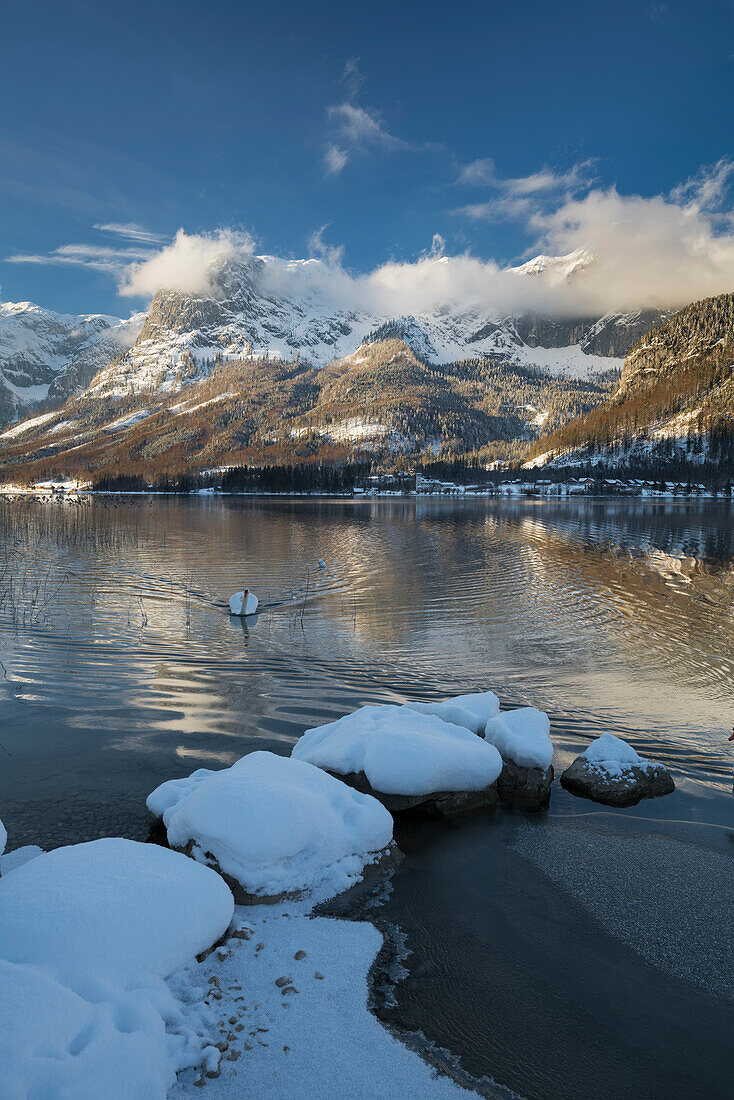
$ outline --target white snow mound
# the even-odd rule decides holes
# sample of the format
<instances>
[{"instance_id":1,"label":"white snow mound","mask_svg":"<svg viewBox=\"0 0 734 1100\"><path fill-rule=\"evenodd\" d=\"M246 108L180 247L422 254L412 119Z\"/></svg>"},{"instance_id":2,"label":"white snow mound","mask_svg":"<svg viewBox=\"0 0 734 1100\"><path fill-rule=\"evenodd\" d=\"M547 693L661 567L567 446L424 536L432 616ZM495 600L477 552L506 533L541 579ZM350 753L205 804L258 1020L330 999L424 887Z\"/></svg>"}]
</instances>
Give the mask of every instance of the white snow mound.
<instances>
[{"instance_id":1,"label":"white snow mound","mask_svg":"<svg viewBox=\"0 0 734 1100\"><path fill-rule=\"evenodd\" d=\"M292 750L292 756L343 775L363 772L374 790L384 794L415 796L447 791L456 792L483 789L496 780L502 768L502 760L496 749L464 727L444 721L432 714L419 713L405 706L366 706L329 724L306 731Z\"/></svg>"},{"instance_id":2,"label":"white snow mound","mask_svg":"<svg viewBox=\"0 0 734 1100\"><path fill-rule=\"evenodd\" d=\"M37 845L28 845L0 855L0 874L5 875L40 855L45 851Z\"/></svg>"},{"instance_id":3,"label":"white snow mound","mask_svg":"<svg viewBox=\"0 0 734 1100\"><path fill-rule=\"evenodd\" d=\"M180 854L155 845L113 838L65 847L40 855L0 879L0 957L10 961L41 966L57 979L81 991L78 983L86 976L99 981L127 983L144 975L165 977L211 946L226 930L233 916L233 895L220 876Z\"/></svg>"},{"instance_id":4,"label":"white snow mound","mask_svg":"<svg viewBox=\"0 0 734 1100\"><path fill-rule=\"evenodd\" d=\"M550 737L550 721L545 713L531 707L527 707L501 713L489 720L485 729L485 739L496 747L504 759L512 761L520 767L546 769L551 765L553 757L553 747Z\"/></svg>"},{"instance_id":5,"label":"white snow mound","mask_svg":"<svg viewBox=\"0 0 734 1100\"><path fill-rule=\"evenodd\" d=\"M651 763L638 755L634 748L622 739L610 733L605 732L588 746L580 755L588 764L601 772L619 776L635 767L647 770L652 767Z\"/></svg>"},{"instance_id":6,"label":"white snow mound","mask_svg":"<svg viewBox=\"0 0 734 1100\"><path fill-rule=\"evenodd\" d=\"M489 720L499 712L499 700L492 691L465 694L450 698L437 703L429 702L406 702L405 707L420 713L433 715L455 725L463 726L475 733L481 733Z\"/></svg>"},{"instance_id":7,"label":"white snow mound","mask_svg":"<svg viewBox=\"0 0 734 1100\"><path fill-rule=\"evenodd\" d=\"M7 841L7 831L1 819L0 821L0 858L3 855Z\"/></svg>"},{"instance_id":8,"label":"white snow mound","mask_svg":"<svg viewBox=\"0 0 734 1100\"><path fill-rule=\"evenodd\" d=\"M212 856L223 872L233 877L248 893L266 895L305 891L330 884L338 894L360 878L365 865L392 842L392 815L375 799L356 791L310 764L259 750L244 757L229 768L218 771L201 769L186 778L163 783L148 797L147 804L153 814L163 819L170 845L181 849L194 841L193 856L203 862Z\"/></svg>"},{"instance_id":9,"label":"white snow mound","mask_svg":"<svg viewBox=\"0 0 734 1100\"><path fill-rule=\"evenodd\" d=\"M243 616L255 614L257 610L259 601L257 596L253 592L248 592L246 600L244 591L240 591L232 595L229 601L230 614L238 616Z\"/></svg>"},{"instance_id":10,"label":"white snow mound","mask_svg":"<svg viewBox=\"0 0 734 1100\"><path fill-rule=\"evenodd\" d=\"M168 1062L163 1020L150 1009L146 1012L133 1007L123 999L93 1003L33 967L0 960L0 1072L3 1100L26 1100L31 1097L83 1100L129 1100L162 1100L175 1076ZM53 910L46 917L53 923Z\"/></svg>"},{"instance_id":11,"label":"white snow mound","mask_svg":"<svg viewBox=\"0 0 734 1100\"><path fill-rule=\"evenodd\" d=\"M2 1100L26 1100L30 1097L84 1100L162 1100L175 1081L176 1072L210 1057L205 1032L209 1024L200 1005L192 1005L187 1016L163 979L217 941L231 923L234 907L232 893L219 875L168 849L121 839L105 839L35 855L0 879L0 1072Z\"/></svg>"}]
</instances>

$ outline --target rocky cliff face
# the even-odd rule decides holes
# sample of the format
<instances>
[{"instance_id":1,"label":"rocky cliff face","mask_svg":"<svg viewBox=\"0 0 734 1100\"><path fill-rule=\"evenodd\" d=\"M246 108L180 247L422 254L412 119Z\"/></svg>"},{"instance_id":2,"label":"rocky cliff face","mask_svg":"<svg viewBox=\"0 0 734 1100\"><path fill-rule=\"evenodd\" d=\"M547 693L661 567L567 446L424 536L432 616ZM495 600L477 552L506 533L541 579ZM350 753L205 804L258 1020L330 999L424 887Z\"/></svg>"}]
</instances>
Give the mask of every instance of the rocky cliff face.
<instances>
[{"instance_id":1,"label":"rocky cliff face","mask_svg":"<svg viewBox=\"0 0 734 1100\"><path fill-rule=\"evenodd\" d=\"M143 317L139 316L124 321L116 317L97 315L65 315L27 303L0 303L0 425L21 418L40 403L49 400L59 402L74 393L85 389L97 371L131 344L142 327Z\"/></svg>"},{"instance_id":2,"label":"rocky cliff face","mask_svg":"<svg viewBox=\"0 0 734 1100\"><path fill-rule=\"evenodd\" d=\"M253 257L220 263L211 269L210 291L198 295L163 289L156 294L146 315L124 322L112 317L58 315L31 305L0 306L0 424L20 419L43 402L55 403L88 389L90 397L126 397L139 394L172 393L208 377L218 363L254 360L293 362L318 368L352 355L361 345L392 338L400 339L425 364L444 365L471 359L486 360L556 378L597 380L616 376L628 349L662 315L644 311L593 318L562 319L499 316L478 307L452 307L409 316L381 316L367 310L338 307L328 298L318 261L282 261ZM556 259L543 256L516 270L519 278L533 279L550 269L559 278L570 278L589 258L577 254ZM278 279L285 269L302 279Z\"/></svg>"},{"instance_id":3,"label":"rocky cliff face","mask_svg":"<svg viewBox=\"0 0 734 1100\"><path fill-rule=\"evenodd\" d=\"M579 345L587 354L623 358L634 344L646 333L673 316L673 311L641 310L623 314L609 314L599 318L586 318L563 320L544 318L523 318L515 321L515 328L520 338L530 347L559 348L571 345Z\"/></svg>"}]
</instances>

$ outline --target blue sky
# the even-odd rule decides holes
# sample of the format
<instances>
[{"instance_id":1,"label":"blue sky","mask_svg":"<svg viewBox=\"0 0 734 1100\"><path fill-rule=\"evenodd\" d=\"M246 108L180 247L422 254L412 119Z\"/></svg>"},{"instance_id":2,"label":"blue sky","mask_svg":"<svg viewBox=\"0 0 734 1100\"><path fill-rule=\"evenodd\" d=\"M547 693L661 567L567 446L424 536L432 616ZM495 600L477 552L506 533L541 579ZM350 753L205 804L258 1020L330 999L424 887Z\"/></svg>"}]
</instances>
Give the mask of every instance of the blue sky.
<instances>
[{"instance_id":1,"label":"blue sky","mask_svg":"<svg viewBox=\"0 0 734 1100\"><path fill-rule=\"evenodd\" d=\"M0 294L4 300L33 300L60 310L128 312L144 299L118 296L117 285L127 264L142 260L183 227L189 235L223 229L249 233L260 251L291 257L342 247L337 261L356 271L370 271L387 260L412 261L430 249L436 233L444 251L507 263L523 258L550 233L556 246L568 239L549 228L553 212L593 190L685 201L685 180L699 179L696 203L716 212L712 233L727 232L730 155L734 154L734 1L588 2L381 3L257 3L210 1L5 0L0 38Z\"/></svg>"}]
</instances>

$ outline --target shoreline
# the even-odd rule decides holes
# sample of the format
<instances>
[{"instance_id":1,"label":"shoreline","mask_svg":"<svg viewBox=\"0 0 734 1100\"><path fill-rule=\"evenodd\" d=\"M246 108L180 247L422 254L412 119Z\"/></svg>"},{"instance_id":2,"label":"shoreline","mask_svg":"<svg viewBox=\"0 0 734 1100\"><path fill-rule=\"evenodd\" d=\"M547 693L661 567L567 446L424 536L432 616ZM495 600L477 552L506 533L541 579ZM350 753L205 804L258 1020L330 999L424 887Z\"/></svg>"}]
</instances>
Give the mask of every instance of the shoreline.
<instances>
[{"instance_id":1,"label":"shoreline","mask_svg":"<svg viewBox=\"0 0 734 1100\"><path fill-rule=\"evenodd\" d=\"M701 501L734 504L734 497L704 489L699 492L655 491L597 493L574 491L531 491L524 488L512 492L489 490L461 490L431 493L423 493L386 490L372 490L354 493L305 492L263 492L211 490L109 490L54 488L0 488L0 499L11 500L31 499L40 503L67 501L74 503L97 497L114 499L160 497L188 499L197 498L206 500L223 498L328 500L352 503L377 500L454 503L478 500L488 500L516 503L526 501L548 501L556 503L573 501L628 501L634 503L674 502L687 503ZM551 489L565 488L567 483L557 483Z\"/></svg>"}]
</instances>

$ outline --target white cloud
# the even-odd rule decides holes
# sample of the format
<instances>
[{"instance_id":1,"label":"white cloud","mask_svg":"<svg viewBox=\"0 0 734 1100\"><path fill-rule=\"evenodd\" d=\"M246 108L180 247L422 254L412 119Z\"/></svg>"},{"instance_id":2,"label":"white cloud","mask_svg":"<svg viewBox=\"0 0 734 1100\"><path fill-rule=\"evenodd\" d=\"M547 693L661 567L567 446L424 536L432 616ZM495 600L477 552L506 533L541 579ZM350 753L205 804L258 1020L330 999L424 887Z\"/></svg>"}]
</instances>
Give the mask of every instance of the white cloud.
<instances>
[{"instance_id":1,"label":"white cloud","mask_svg":"<svg viewBox=\"0 0 734 1100\"><path fill-rule=\"evenodd\" d=\"M682 306L694 300L734 289L734 234L729 211L707 209L706 204L711 202L711 191L705 182L699 186L692 183L666 196L621 195L615 188L593 190L582 199L570 199L550 213L536 213L530 220L546 250L565 253L584 246L594 255L594 262L568 293L570 298L590 307L600 304L612 309L638 306Z\"/></svg>"},{"instance_id":2,"label":"white cloud","mask_svg":"<svg viewBox=\"0 0 734 1100\"><path fill-rule=\"evenodd\" d=\"M338 133L343 143L358 149L364 149L372 146L391 150L410 148L409 144L391 134L377 112L346 102L328 108L328 117L336 123Z\"/></svg>"},{"instance_id":3,"label":"white cloud","mask_svg":"<svg viewBox=\"0 0 734 1100\"><path fill-rule=\"evenodd\" d=\"M536 209L536 204L527 196L507 194L494 195L490 200L464 205L453 212L462 215L473 221L497 222L523 220L528 218Z\"/></svg>"},{"instance_id":4,"label":"white cloud","mask_svg":"<svg viewBox=\"0 0 734 1100\"><path fill-rule=\"evenodd\" d=\"M490 158L480 158L462 167L456 182L461 185L475 186L494 185L497 181L495 162Z\"/></svg>"},{"instance_id":5,"label":"white cloud","mask_svg":"<svg viewBox=\"0 0 734 1100\"><path fill-rule=\"evenodd\" d=\"M592 182L591 171L594 162L588 160L574 165L566 171L557 172L547 167L523 177L503 178L497 175L494 162L488 157L466 164L461 170L455 184L463 186L484 187L492 192L489 198L462 206L454 211L476 221L494 221L526 219L550 201L559 203L577 193L590 188Z\"/></svg>"},{"instance_id":6,"label":"white cloud","mask_svg":"<svg viewBox=\"0 0 734 1100\"><path fill-rule=\"evenodd\" d=\"M359 58L349 58L345 64L341 80L345 84L348 91L349 98L353 99L358 95L366 82L366 79L359 69Z\"/></svg>"},{"instance_id":7,"label":"white cloud","mask_svg":"<svg viewBox=\"0 0 734 1100\"><path fill-rule=\"evenodd\" d=\"M123 275L119 288L122 295L131 296L151 297L160 289L176 290L191 294L216 294L218 290L216 267L230 260L252 254L253 243L250 237L240 232L220 230L210 234L187 234L180 228L173 241L151 256L129 267Z\"/></svg>"},{"instance_id":8,"label":"white cloud","mask_svg":"<svg viewBox=\"0 0 734 1100\"><path fill-rule=\"evenodd\" d=\"M671 198L678 203L689 203L697 208L715 213L722 213L721 209L726 200L734 175L734 161L723 157L713 165L704 166L691 178L671 191ZM724 212L722 216L730 218L731 212Z\"/></svg>"},{"instance_id":9,"label":"white cloud","mask_svg":"<svg viewBox=\"0 0 734 1100\"><path fill-rule=\"evenodd\" d=\"M349 159L349 154L343 149L336 145L332 144L327 147L324 156L324 161L327 174L339 174L347 164Z\"/></svg>"},{"instance_id":10,"label":"white cloud","mask_svg":"<svg viewBox=\"0 0 734 1100\"><path fill-rule=\"evenodd\" d=\"M127 269L132 262L144 259L150 252L136 248L115 248L82 244L67 244L44 254L16 254L5 257L5 262L19 264L54 265L81 266L101 271L117 276Z\"/></svg>"},{"instance_id":11,"label":"white cloud","mask_svg":"<svg viewBox=\"0 0 734 1100\"><path fill-rule=\"evenodd\" d=\"M495 195L491 202L504 204L504 217L521 218L533 246L526 252L564 256L583 250L585 262L567 266L547 264L531 278L491 259L481 260L469 254L447 256L445 241L437 234L428 250L415 261L385 263L367 273L356 273L344 267L343 250L325 242L325 225L309 237L310 262L264 257L260 275L265 289L288 296L319 296L328 309L344 308L392 317L450 307L476 306L491 314L536 312L559 316L598 315L608 311L648 306L679 307L697 299L734 289L734 222L729 196L734 177L734 165L726 160L704 169L666 195L623 195L615 188L588 188L585 194L568 193L579 173L573 169L559 175L541 171ZM122 248L71 244L43 256L13 256L10 262L83 264L117 276L121 294L150 298L161 287L197 294L217 294L219 267L228 260L253 256L253 241L244 234L224 230L190 235L180 229L173 241L155 250L143 244Z\"/></svg>"},{"instance_id":12,"label":"white cloud","mask_svg":"<svg viewBox=\"0 0 734 1100\"><path fill-rule=\"evenodd\" d=\"M568 171L558 173L546 167L525 177L512 178L501 182L501 186L509 193L515 195L533 195L541 193L572 193L580 189L587 188L591 182L590 173L594 163L590 160L574 164Z\"/></svg>"},{"instance_id":13,"label":"white cloud","mask_svg":"<svg viewBox=\"0 0 734 1100\"><path fill-rule=\"evenodd\" d=\"M155 245L164 243L167 239L164 235L150 231L137 223L96 223L93 228L104 233L110 234L147 244Z\"/></svg>"},{"instance_id":14,"label":"white cloud","mask_svg":"<svg viewBox=\"0 0 734 1100\"><path fill-rule=\"evenodd\" d=\"M725 201L734 170L727 160L702 171L666 196L621 195L615 188L589 190L584 196L558 195L540 173L528 178L527 194L497 196L516 215L523 216L534 245L527 252L574 257L566 264L548 264L531 278L491 260L483 261L470 255L446 256L442 239L436 239L430 251L413 262L389 262L366 274L356 274L343 268L340 257L302 266L272 260L263 275L271 287L285 294L316 293L335 305L392 316L420 313L448 306L461 307L477 306L493 314L535 312L558 316L598 315L611 311L650 307L682 307L692 301L734 289L734 221ZM579 177L564 173L567 184Z\"/></svg>"},{"instance_id":15,"label":"white cloud","mask_svg":"<svg viewBox=\"0 0 734 1100\"><path fill-rule=\"evenodd\" d=\"M324 153L324 164L328 175L339 174L354 155L364 155L370 152L415 152L437 148L429 144L412 144L392 134L378 112L371 108L359 106L349 101L328 107L327 116L333 127L333 136Z\"/></svg>"},{"instance_id":16,"label":"white cloud","mask_svg":"<svg viewBox=\"0 0 734 1100\"><path fill-rule=\"evenodd\" d=\"M326 223L308 237L308 245L309 255L313 257L318 257L326 261L332 265L341 265L343 258L344 250L344 246L330 246L324 239L324 234L330 223Z\"/></svg>"}]
</instances>

